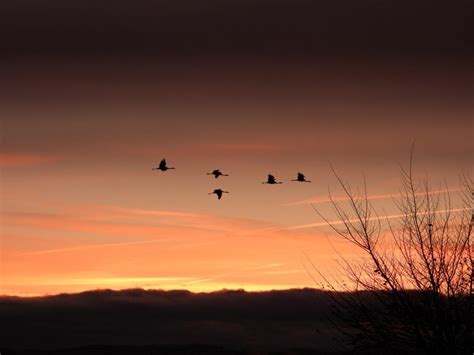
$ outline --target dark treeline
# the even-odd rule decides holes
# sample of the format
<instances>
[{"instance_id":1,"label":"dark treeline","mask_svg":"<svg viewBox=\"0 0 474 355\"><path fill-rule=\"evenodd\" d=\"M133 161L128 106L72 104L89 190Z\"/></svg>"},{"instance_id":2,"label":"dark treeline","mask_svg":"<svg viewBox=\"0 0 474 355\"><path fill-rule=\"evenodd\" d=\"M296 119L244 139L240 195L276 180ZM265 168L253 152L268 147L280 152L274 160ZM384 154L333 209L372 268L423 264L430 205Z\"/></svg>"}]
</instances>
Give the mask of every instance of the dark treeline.
<instances>
[{"instance_id":1,"label":"dark treeline","mask_svg":"<svg viewBox=\"0 0 474 355\"><path fill-rule=\"evenodd\" d=\"M331 297L328 292L311 289L257 292L235 291L223 291L208 293L194 293L187 291L168 291L132 289L121 291L102 290L71 294L26 298L5 296L0 298L0 344L3 355L10 352L23 353L68 349L67 353L81 353L81 348L86 353L119 353L127 347L137 347L133 353L163 353L167 349L172 353L201 353L244 352L259 353L302 350L318 353L354 353L340 338L331 314L332 304ZM373 293L367 292L359 294L371 305L376 298Z\"/></svg>"}]
</instances>

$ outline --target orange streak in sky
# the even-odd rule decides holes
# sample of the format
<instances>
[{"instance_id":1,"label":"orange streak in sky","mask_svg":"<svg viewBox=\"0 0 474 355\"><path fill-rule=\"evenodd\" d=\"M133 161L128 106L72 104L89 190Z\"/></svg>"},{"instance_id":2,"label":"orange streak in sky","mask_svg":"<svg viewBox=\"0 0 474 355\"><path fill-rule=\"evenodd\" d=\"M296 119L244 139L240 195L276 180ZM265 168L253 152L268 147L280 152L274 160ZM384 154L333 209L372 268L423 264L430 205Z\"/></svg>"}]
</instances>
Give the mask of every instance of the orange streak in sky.
<instances>
[{"instance_id":1,"label":"orange streak in sky","mask_svg":"<svg viewBox=\"0 0 474 355\"><path fill-rule=\"evenodd\" d=\"M355 219L343 220L338 220L326 222L322 222L306 224L285 228L288 230L301 229L306 228L327 226L334 225L341 225L347 223L352 223L360 221L356 218ZM373 221L391 219L395 219L409 216L409 214L395 214L391 215L381 216L376 216L368 218L368 220ZM418 215L426 215L430 213L437 213L435 214L450 212L454 212L467 211L472 209L470 208L458 208L454 209L439 210L430 212L419 212Z\"/></svg>"},{"instance_id":2,"label":"orange streak in sky","mask_svg":"<svg viewBox=\"0 0 474 355\"><path fill-rule=\"evenodd\" d=\"M302 200L291 202L284 204L286 206L290 206L312 204L319 204L335 202L340 202L349 201L349 198L345 196L339 196L337 197L333 197L332 199L328 198L315 198ZM391 194L385 194L371 195L367 196L367 200L391 199L389 198L397 199L403 197L403 195L399 193L395 193ZM438 190L428 191L429 196L433 194L438 194L461 191L461 189L442 189ZM426 195L426 192L419 192L414 195L418 196ZM355 199L357 200L366 199L362 196Z\"/></svg>"},{"instance_id":3,"label":"orange streak in sky","mask_svg":"<svg viewBox=\"0 0 474 355\"><path fill-rule=\"evenodd\" d=\"M0 168L11 167L16 167L37 165L51 162L57 160L57 158L49 155L32 154L20 153L0 153Z\"/></svg>"}]
</instances>

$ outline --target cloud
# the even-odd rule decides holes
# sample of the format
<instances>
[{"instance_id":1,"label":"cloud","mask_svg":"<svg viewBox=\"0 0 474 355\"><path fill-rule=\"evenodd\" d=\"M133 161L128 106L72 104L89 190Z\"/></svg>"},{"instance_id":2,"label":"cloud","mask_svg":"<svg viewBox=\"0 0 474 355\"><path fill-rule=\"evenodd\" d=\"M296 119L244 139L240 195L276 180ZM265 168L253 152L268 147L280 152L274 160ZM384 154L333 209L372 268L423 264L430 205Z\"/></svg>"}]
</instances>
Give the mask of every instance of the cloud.
<instances>
[{"instance_id":1,"label":"cloud","mask_svg":"<svg viewBox=\"0 0 474 355\"><path fill-rule=\"evenodd\" d=\"M260 232L271 231L275 229L275 225L272 223L255 219L235 217L227 217L210 214L178 211L160 210L155 210L136 208L126 208L110 206L98 206L97 208L105 213L104 217L107 217L107 212L112 216L120 216L124 217L137 216L145 217L153 219L153 217L165 217L158 221L158 222L164 225L185 227L213 231L217 231L229 233L246 235Z\"/></svg>"},{"instance_id":2,"label":"cloud","mask_svg":"<svg viewBox=\"0 0 474 355\"><path fill-rule=\"evenodd\" d=\"M336 196L331 199L327 197L319 197L301 200L296 201L283 204L285 206L308 205L315 205L328 203L335 202L342 202L349 201L349 198L346 196ZM399 199L405 195L399 193L385 194L379 194L371 195L367 196L367 200ZM458 188L454 189L442 189L429 191L428 194L431 195L441 194L461 191L461 189ZM426 192L415 193L416 196L426 195ZM360 200L365 199L364 195L355 199Z\"/></svg>"},{"instance_id":3,"label":"cloud","mask_svg":"<svg viewBox=\"0 0 474 355\"><path fill-rule=\"evenodd\" d=\"M230 276L235 275L241 272L253 271L257 271L276 268L284 266L284 264L278 263L271 263L273 264L269 264L253 267L240 269L233 272L218 275L211 277L194 280L182 285L185 287L192 285L204 283L211 281L214 281L219 279L226 278Z\"/></svg>"},{"instance_id":4,"label":"cloud","mask_svg":"<svg viewBox=\"0 0 474 355\"><path fill-rule=\"evenodd\" d=\"M241 218L232 218L206 214L166 210L155 210L98 205L94 206L80 206L66 207L61 214L49 213L4 213L2 222L6 230L13 228L28 228L36 235L41 235L45 232L58 231L63 234L54 246L47 246L39 239L35 239L35 249L42 249L25 251L17 248L14 254L18 256L40 256L44 255L88 251L95 249L119 248L144 245L164 244L168 247L178 246L187 247L205 246L222 240L222 236L242 236L263 235L279 230L274 226L269 227L268 223L263 221ZM10 252L16 248L15 240L10 240ZM94 241L86 244L83 240L94 236ZM82 237L78 239L73 236L65 237L64 235L71 234Z\"/></svg>"},{"instance_id":5,"label":"cloud","mask_svg":"<svg viewBox=\"0 0 474 355\"><path fill-rule=\"evenodd\" d=\"M264 274L277 275L288 274L303 273L306 271L303 269L291 269L289 270L269 271L265 271Z\"/></svg>"},{"instance_id":6,"label":"cloud","mask_svg":"<svg viewBox=\"0 0 474 355\"><path fill-rule=\"evenodd\" d=\"M163 225L144 224L121 222L114 222L103 220L96 220L80 217L56 214L13 213L7 213L3 215L3 222L5 226L13 226L30 227L48 229L71 232L77 232L85 234L97 234L107 236L155 237L168 234L176 234L176 228ZM183 226L179 229L185 230L188 228Z\"/></svg>"},{"instance_id":7,"label":"cloud","mask_svg":"<svg viewBox=\"0 0 474 355\"><path fill-rule=\"evenodd\" d=\"M241 153L268 153L281 151L287 149L280 144L249 143L214 143L212 144L206 144L202 147L215 151L222 151Z\"/></svg>"},{"instance_id":8,"label":"cloud","mask_svg":"<svg viewBox=\"0 0 474 355\"><path fill-rule=\"evenodd\" d=\"M93 288L100 287L108 287L126 284L128 285L135 284L151 283L154 282L163 285L167 283L172 283L176 282L194 280L194 277L160 276L162 277L106 277L102 278L98 277L94 278L73 278L57 280L43 280L36 282L35 281L29 282L33 285L39 284L40 285L58 285L62 286L67 285L81 285Z\"/></svg>"},{"instance_id":9,"label":"cloud","mask_svg":"<svg viewBox=\"0 0 474 355\"><path fill-rule=\"evenodd\" d=\"M198 218L203 215L197 213L185 212L165 210L152 210L136 208L128 208L109 206L103 206L102 209L108 210L112 212L128 214L135 215L154 216L177 217L181 217Z\"/></svg>"},{"instance_id":10,"label":"cloud","mask_svg":"<svg viewBox=\"0 0 474 355\"><path fill-rule=\"evenodd\" d=\"M27 226L32 227L78 232L109 235L155 236L165 233L172 233L178 230L199 230L215 232L237 233L249 233L260 227L268 225L266 222L242 218L229 218L203 214L185 213L169 211L161 211L134 209L111 208L107 210L99 207L103 212L98 215L90 210L75 216L60 214L20 213L7 213L3 215L5 225ZM166 217L162 219L132 222L123 220L135 216ZM120 220L111 221L114 217Z\"/></svg>"},{"instance_id":11,"label":"cloud","mask_svg":"<svg viewBox=\"0 0 474 355\"><path fill-rule=\"evenodd\" d=\"M0 168L17 167L33 166L47 164L58 160L58 158L54 156L50 155L37 154L21 153L0 153Z\"/></svg>"},{"instance_id":12,"label":"cloud","mask_svg":"<svg viewBox=\"0 0 474 355\"><path fill-rule=\"evenodd\" d=\"M23 256L28 256L49 254L76 251L91 249L98 248L104 248L119 247L136 245L161 243L173 240L168 238L163 238L161 239L148 240L140 241L127 242L117 243L110 243L96 244L80 245L72 247L59 248L42 250L22 253L16 255Z\"/></svg>"},{"instance_id":13,"label":"cloud","mask_svg":"<svg viewBox=\"0 0 474 355\"><path fill-rule=\"evenodd\" d=\"M303 229L307 228L322 227L333 225L342 225L346 223L351 223L358 222L358 219L354 219L344 220L337 220L326 222L321 222L306 224L299 225L286 228L284 229L288 230ZM375 216L368 218L369 221L374 221L392 219L396 219L406 217L410 214L391 214L393 215ZM448 209L433 211L432 213L438 214L442 213L453 212L459 212L472 210L469 208L456 208L454 209ZM419 212L418 215L425 215L429 214L429 212Z\"/></svg>"},{"instance_id":14,"label":"cloud","mask_svg":"<svg viewBox=\"0 0 474 355\"><path fill-rule=\"evenodd\" d=\"M462 30L468 32L465 14L471 13L468 0L449 3L435 1L428 4L424 1L381 3L376 6L370 1L345 2L344 6L329 1L279 0L270 7L268 1L226 1L218 6L186 1L166 1L152 2L146 6L123 0L114 1L114 6L106 9L89 8L82 0L71 0L67 2L50 0L47 6L41 6L44 2L30 2L28 7L16 7L7 1L0 4L0 34L10 34L9 40L1 35L2 50L13 49L15 43L23 43L24 50L34 53L40 48L47 53L59 53L73 50L92 54L94 50L101 49L100 54L137 52L165 54L190 53L205 55L220 53L240 54L245 53L262 53L273 54L290 53L312 54L316 57L327 53L345 54L346 62L350 62L347 55L358 53L411 53L416 49L417 53L443 53L449 50L462 53L470 49ZM410 16L415 9L428 10L423 17ZM264 23L263 27L249 25ZM151 40L154 44L153 48L148 47ZM74 39L69 42L64 39Z\"/></svg>"}]
</instances>

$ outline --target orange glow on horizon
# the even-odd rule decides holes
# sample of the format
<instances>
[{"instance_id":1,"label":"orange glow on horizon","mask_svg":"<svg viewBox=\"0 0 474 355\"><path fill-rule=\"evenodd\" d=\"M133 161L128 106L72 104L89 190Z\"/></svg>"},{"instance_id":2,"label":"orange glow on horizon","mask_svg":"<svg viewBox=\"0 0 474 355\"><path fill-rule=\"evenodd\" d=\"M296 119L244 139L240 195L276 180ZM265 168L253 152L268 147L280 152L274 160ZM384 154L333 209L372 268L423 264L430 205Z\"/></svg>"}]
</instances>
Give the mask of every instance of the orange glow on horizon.
<instances>
[{"instance_id":1,"label":"orange glow on horizon","mask_svg":"<svg viewBox=\"0 0 474 355\"><path fill-rule=\"evenodd\" d=\"M3 224L10 230L28 231L24 234L9 234L4 236L8 247L3 250L3 276L1 294L20 295L37 295L105 288L120 289L128 288L183 289L198 292L232 289L260 290L315 287L303 264L303 251L313 256L316 264L324 268L336 265L333 259L331 243L338 244L346 255L353 253L350 246L337 240L330 241L320 232L291 232L264 222L194 213L106 207L73 209L80 216L47 214L4 214ZM62 236L68 234L82 240L74 243L70 237L66 245ZM162 218L158 225L155 219L158 215ZM315 239L319 239L316 248Z\"/></svg>"}]
</instances>

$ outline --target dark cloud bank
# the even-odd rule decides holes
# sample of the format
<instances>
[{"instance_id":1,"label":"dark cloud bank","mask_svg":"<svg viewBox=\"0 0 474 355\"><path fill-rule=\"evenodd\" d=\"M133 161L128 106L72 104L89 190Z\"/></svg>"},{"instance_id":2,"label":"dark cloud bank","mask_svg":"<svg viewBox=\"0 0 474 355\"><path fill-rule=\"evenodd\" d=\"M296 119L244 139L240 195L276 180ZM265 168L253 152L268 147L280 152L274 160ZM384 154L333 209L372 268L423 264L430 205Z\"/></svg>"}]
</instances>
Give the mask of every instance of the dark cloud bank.
<instances>
[{"instance_id":1,"label":"dark cloud bank","mask_svg":"<svg viewBox=\"0 0 474 355\"><path fill-rule=\"evenodd\" d=\"M331 302L326 292L309 289L261 292L225 291L209 293L193 293L186 291L149 291L135 289L120 291L105 290L31 298L0 297L0 317L1 321L0 340L2 354L17 353L52 353L53 349L76 348L76 353L175 353L210 353L217 352L252 353L287 352L291 349L298 353L304 349L318 353L341 351L340 345L332 339L335 333L328 319ZM71 349L66 353L74 353Z\"/></svg>"},{"instance_id":2,"label":"dark cloud bank","mask_svg":"<svg viewBox=\"0 0 474 355\"><path fill-rule=\"evenodd\" d=\"M125 54L150 53L184 56L214 53L265 53L269 54L296 53L313 56L342 53L362 54L428 54L433 56L456 55L472 51L470 36L474 11L472 1L462 0L453 1L423 0L380 1L370 0L355 1L349 0L325 1L303 0L215 0L201 1L179 0L103 1L73 0L17 0L1 2L0 7L0 44L5 51L31 54L46 53L54 55L58 53L121 53Z\"/></svg>"}]
</instances>

